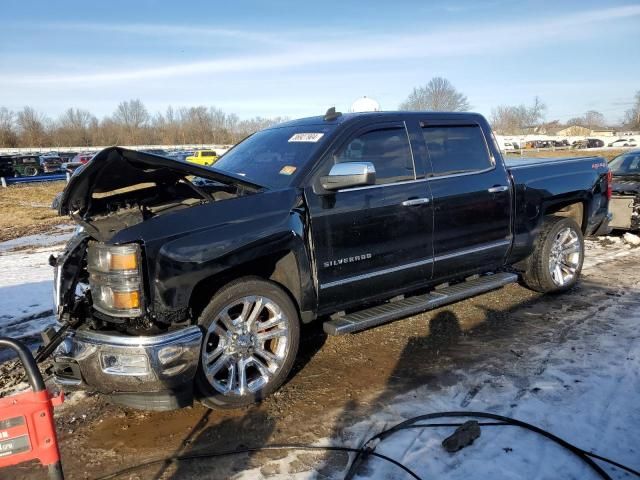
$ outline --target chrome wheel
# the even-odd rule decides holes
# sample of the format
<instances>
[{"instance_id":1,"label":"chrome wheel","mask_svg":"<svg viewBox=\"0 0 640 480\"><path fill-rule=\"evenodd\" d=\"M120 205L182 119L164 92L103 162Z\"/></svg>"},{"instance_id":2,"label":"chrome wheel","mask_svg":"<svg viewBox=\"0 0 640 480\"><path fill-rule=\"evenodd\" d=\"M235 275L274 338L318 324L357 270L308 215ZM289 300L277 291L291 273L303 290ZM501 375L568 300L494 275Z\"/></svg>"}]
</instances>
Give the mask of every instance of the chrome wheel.
<instances>
[{"instance_id":1,"label":"chrome wheel","mask_svg":"<svg viewBox=\"0 0 640 480\"><path fill-rule=\"evenodd\" d=\"M559 287L564 286L574 280L577 271L579 267L582 253L582 248L579 236L572 228L567 227L559 231L554 239L549 256L549 271L553 283Z\"/></svg>"},{"instance_id":2,"label":"chrome wheel","mask_svg":"<svg viewBox=\"0 0 640 480\"><path fill-rule=\"evenodd\" d=\"M239 396L255 393L266 386L282 367L290 343L289 339L290 321L279 306L274 301L262 296L245 296L230 303L222 308L207 330L201 355L203 372L209 384L218 392L224 395Z\"/></svg>"}]
</instances>

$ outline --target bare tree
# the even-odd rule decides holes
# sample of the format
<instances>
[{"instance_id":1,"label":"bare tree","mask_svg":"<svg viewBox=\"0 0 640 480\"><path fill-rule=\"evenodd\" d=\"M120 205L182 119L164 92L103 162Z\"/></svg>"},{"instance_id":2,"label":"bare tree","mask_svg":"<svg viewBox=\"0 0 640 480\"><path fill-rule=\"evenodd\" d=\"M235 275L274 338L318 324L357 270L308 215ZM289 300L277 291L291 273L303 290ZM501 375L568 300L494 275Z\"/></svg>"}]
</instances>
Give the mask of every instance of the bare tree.
<instances>
[{"instance_id":1,"label":"bare tree","mask_svg":"<svg viewBox=\"0 0 640 480\"><path fill-rule=\"evenodd\" d=\"M524 104L517 106L499 106L493 109L491 115L491 124L496 133L503 134L523 134L528 130L540 126L544 119L544 113L546 109L546 105L536 96L532 105L528 107Z\"/></svg>"},{"instance_id":2,"label":"bare tree","mask_svg":"<svg viewBox=\"0 0 640 480\"><path fill-rule=\"evenodd\" d=\"M134 99L127 101L121 102L114 113L113 118L115 122L121 126L123 131L125 142L135 144L139 143L143 137L142 131L151 117L144 105L139 99Z\"/></svg>"},{"instance_id":3,"label":"bare tree","mask_svg":"<svg viewBox=\"0 0 640 480\"><path fill-rule=\"evenodd\" d=\"M526 127L536 127L544 120L545 114L547 107L538 96L535 96L533 104L528 108L525 109L526 115L525 114Z\"/></svg>"},{"instance_id":4,"label":"bare tree","mask_svg":"<svg viewBox=\"0 0 640 480\"><path fill-rule=\"evenodd\" d=\"M584 117L573 117L568 120L564 123L568 126L584 126Z\"/></svg>"},{"instance_id":5,"label":"bare tree","mask_svg":"<svg viewBox=\"0 0 640 480\"><path fill-rule=\"evenodd\" d=\"M17 113L16 119L16 123L18 127L18 134L20 138L20 142L24 145L35 146L44 146L47 142L47 133L45 125L49 120L43 115L39 113L31 107L25 106L22 110Z\"/></svg>"},{"instance_id":6,"label":"bare tree","mask_svg":"<svg viewBox=\"0 0 640 480\"><path fill-rule=\"evenodd\" d=\"M102 120L92 133L92 137L94 140L94 145L102 146L115 145L122 145L127 143L122 131L122 126L112 119L114 118L107 117Z\"/></svg>"},{"instance_id":7,"label":"bare tree","mask_svg":"<svg viewBox=\"0 0 640 480\"><path fill-rule=\"evenodd\" d=\"M16 114L5 107L0 107L0 147L15 147L18 143L18 138L15 130L15 126L14 122Z\"/></svg>"},{"instance_id":8,"label":"bare tree","mask_svg":"<svg viewBox=\"0 0 640 480\"><path fill-rule=\"evenodd\" d=\"M417 110L440 111L466 111L470 109L470 105L466 96L456 90L449 80L441 77L433 77L424 87L414 88L412 92L400 106L400 110Z\"/></svg>"},{"instance_id":9,"label":"bare tree","mask_svg":"<svg viewBox=\"0 0 640 480\"><path fill-rule=\"evenodd\" d=\"M70 108L59 117L55 134L55 139L58 144L63 145L70 145L87 146L92 143L92 138L91 131L97 124L97 120L88 110Z\"/></svg>"},{"instance_id":10,"label":"bare tree","mask_svg":"<svg viewBox=\"0 0 640 480\"><path fill-rule=\"evenodd\" d=\"M606 124L606 119L602 113L594 110L590 110L585 113L584 118L584 126L590 129L595 129L604 127Z\"/></svg>"},{"instance_id":11,"label":"bare tree","mask_svg":"<svg viewBox=\"0 0 640 480\"><path fill-rule=\"evenodd\" d=\"M603 114L597 111L593 110L588 110L583 116L570 118L566 123L567 126L581 126L592 130L595 129L604 127L606 124L606 120Z\"/></svg>"},{"instance_id":12,"label":"bare tree","mask_svg":"<svg viewBox=\"0 0 640 480\"><path fill-rule=\"evenodd\" d=\"M170 145L194 143L198 144L217 143L229 144L234 143L256 131L287 120L283 117L270 118L256 117L240 121L237 115L227 113L215 107L204 106L176 108L168 107L165 113L156 113L152 118L140 100L131 100L120 103L114 113L100 121L87 110L69 108L53 122L29 106L16 114L5 107L0 107L0 146L23 146L30 147L53 146L61 147L74 146L89 146L157 144Z\"/></svg>"},{"instance_id":13,"label":"bare tree","mask_svg":"<svg viewBox=\"0 0 640 480\"><path fill-rule=\"evenodd\" d=\"M238 122L233 141L234 143L241 140L252 133L289 120L288 117L277 117L273 118L253 117L253 118L242 120Z\"/></svg>"},{"instance_id":14,"label":"bare tree","mask_svg":"<svg viewBox=\"0 0 640 480\"><path fill-rule=\"evenodd\" d=\"M128 128L141 128L149 119L149 114L143 103L138 98L133 100L121 102L118 106L114 114L114 120L122 124Z\"/></svg>"},{"instance_id":15,"label":"bare tree","mask_svg":"<svg viewBox=\"0 0 640 480\"><path fill-rule=\"evenodd\" d=\"M625 112L624 123L626 127L632 129L636 130L640 130L640 90L635 93L634 99L634 103L632 107Z\"/></svg>"}]
</instances>

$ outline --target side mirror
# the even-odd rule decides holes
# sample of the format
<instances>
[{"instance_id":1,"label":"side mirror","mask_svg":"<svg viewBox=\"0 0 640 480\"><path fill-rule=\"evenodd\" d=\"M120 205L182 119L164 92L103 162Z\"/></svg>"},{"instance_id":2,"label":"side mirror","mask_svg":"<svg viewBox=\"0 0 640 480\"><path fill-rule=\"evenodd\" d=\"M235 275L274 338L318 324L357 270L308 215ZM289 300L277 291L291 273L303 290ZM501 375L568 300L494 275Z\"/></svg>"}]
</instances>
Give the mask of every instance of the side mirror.
<instances>
[{"instance_id":1,"label":"side mirror","mask_svg":"<svg viewBox=\"0 0 640 480\"><path fill-rule=\"evenodd\" d=\"M324 189L331 191L360 186L374 185L376 180L376 174L374 165L369 162L346 162L333 165L328 175L320 178L321 184Z\"/></svg>"}]
</instances>

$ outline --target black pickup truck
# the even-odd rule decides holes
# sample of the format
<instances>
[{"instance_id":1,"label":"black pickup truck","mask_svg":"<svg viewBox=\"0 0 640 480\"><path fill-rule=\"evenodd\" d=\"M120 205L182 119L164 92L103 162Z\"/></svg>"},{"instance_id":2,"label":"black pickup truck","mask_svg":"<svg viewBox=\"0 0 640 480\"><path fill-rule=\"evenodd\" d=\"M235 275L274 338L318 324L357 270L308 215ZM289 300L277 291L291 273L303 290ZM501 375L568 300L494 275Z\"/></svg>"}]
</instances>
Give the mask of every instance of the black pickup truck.
<instances>
[{"instance_id":1,"label":"black pickup truck","mask_svg":"<svg viewBox=\"0 0 640 480\"><path fill-rule=\"evenodd\" d=\"M486 292L517 280L539 292L559 292L571 288L580 276L584 253L583 237L607 228L610 174L606 161L596 156L549 161L519 160L506 164L485 118L471 113L396 112L344 114L331 110L322 116L293 121L258 132L239 143L209 168L116 147L105 149L73 176L59 200L59 214L71 216L80 226L61 256L50 259L55 268L55 300L61 327L54 356L55 378L60 384L98 391L126 405L148 409L175 408L192 403L194 397L210 407L236 407L260 400L283 384L297 355L301 324L320 320L329 336L354 332Z\"/></svg>"}]
</instances>

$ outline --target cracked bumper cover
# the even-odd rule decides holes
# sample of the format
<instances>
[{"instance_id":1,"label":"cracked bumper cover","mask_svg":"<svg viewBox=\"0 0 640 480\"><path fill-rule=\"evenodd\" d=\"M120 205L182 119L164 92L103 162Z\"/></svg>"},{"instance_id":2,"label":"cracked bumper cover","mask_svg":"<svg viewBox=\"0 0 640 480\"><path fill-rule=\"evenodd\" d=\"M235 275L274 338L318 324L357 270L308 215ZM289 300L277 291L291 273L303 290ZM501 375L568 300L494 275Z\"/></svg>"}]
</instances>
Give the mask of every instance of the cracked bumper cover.
<instances>
[{"instance_id":1,"label":"cracked bumper cover","mask_svg":"<svg viewBox=\"0 0 640 480\"><path fill-rule=\"evenodd\" d=\"M71 331L53 354L54 378L57 383L69 387L94 391L105 394L120 394L161 393L170 394L186 387L190 390L199 362L202 333L198 326L192 326L163 334L151 336L132 336L84 330Z\"/></svg>"}]
</instances>

